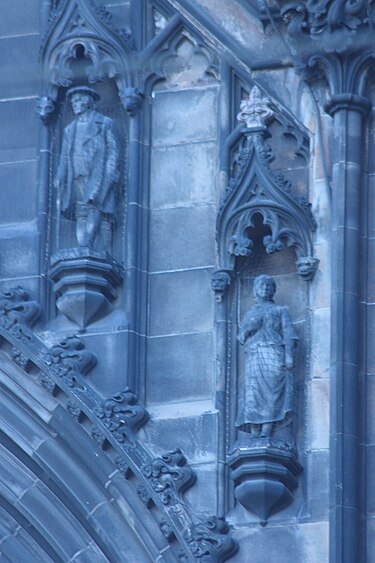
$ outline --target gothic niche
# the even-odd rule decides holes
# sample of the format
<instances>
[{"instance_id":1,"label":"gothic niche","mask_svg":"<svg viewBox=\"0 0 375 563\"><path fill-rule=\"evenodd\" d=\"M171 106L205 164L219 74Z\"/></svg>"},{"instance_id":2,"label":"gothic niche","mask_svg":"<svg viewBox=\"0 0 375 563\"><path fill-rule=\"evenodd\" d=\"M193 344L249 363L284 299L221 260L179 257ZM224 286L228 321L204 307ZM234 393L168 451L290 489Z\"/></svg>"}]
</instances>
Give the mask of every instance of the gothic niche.
<instances>
[{"instance_id":1,"label":"gothic niche","mask_svg":"<svg viewBox=\"0 0 375 563\"><path fill-rule=\"evenodd\" d=\"M301 361L296 362L296 355L299 338L293 324L288 307L275 303L276 281L271 275L257 275L253 281L253 303L240 320L236 336L241 349L237 351L239 369L235 410L236 416L234 425L238 432L235 442L237 450L229 459L235 488L235 497L245 508L259 517L262 525L266 524L269 516L292 503L293 499L292 491L297 487L297 476L303 468L297 460L296 435L296 421L298 410L297 382L301 377ZM284 274L282 282L288 287L291 281Z\"/></svg>"},{"instance_id":2,"label":"gothic niche","mask_svg":"<svg viewBox=\"0 0 375 563\"><path fill-rule=\"evenodd\" d=\"M110 310L110 304L117 295L115 287L121 282L120 268L113 257L113 236L118 224L116 211L118 207L121 175L120 165L121 157L121 145L114 120L101 112L97 107L101 97L96 88L80 85L68 89L66 93L66 113L72 112L71 121L63 127L62 138L56 160L53 182L56 222L55 240L58 249L50 259L50 274L57 297L57 306L62 313L83 328Z\"/></svg>"},{"instance_id":3,"label":"gothic niche","mask_svg":"<svg viewBox=\"0 0 375 563\"><path fill-rule=\"evenodd\" d=\"M275 105L255 85L248 96L242 100L237 119L239 124L226 142L231 156L230 178L218 218L218 233L220 270L214 274L212 286L216 294L217 312L218 328L218 339L224 356L220 365L226 365L225 377L227 420L224 436L227 460L234 486L234 497L247 511L253 513L264 526L269 517L290 505L294 498L292 493L298 487L297 476L303 470L296 453L303 442L303 396L299 391L306 369L305 351L308 316L308 281L313 279L319 261L313 255L312 236L316 226L307 198L306 183L299 182L298 189L282 174L291 166L281 154L285 147L279 136L275 147L280 154L274 154L277 127L295 140L295 154L308 154L308 139L287 116L281 116ZM272 167L273 161L278 161L278 170ZM289 157L291 144L285 143ZM228 510L236 508L229 502Z\"/></svg>"},{"instance_id":4,"label":"gothic niche","mask_svg":"<svg viewBox=\"0 0 375 563\"><path fill-rule=\"evenodd\" d=\"M43 153L52 157L42 157L41 190L47 193L45 211L50 218L45 253L50 256L48 274L53 283L57 308L82 329L110 312L122 279L120 264L124 262L125 194L126 133L130 117L135 114L143 97L134 84L134 78L129 71L129 61L132 57L131 38L128 31L119 29L111 23L108 13L83 0L62 0L51 16L49 29L43 43L41 51L45 95L40 98L38 110L45 126Z\"/></svg>"}]
</instances>

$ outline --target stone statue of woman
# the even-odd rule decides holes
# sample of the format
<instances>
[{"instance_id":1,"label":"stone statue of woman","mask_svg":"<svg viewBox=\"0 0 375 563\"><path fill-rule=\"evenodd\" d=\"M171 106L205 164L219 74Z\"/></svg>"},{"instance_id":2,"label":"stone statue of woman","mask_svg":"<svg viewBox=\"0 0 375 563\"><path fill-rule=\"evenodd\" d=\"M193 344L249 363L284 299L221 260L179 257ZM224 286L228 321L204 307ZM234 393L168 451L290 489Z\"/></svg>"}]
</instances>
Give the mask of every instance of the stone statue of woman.
<instances>
[{"instance_id":1,"label":"stone statue of woman","mask_svg":"<svg viewBox=\"0 0 375 563\"><path fill-rule=\"evenodd\" d=\"M239 430L251 433L252 436L266 437L271 435L274 428L274 424L289 420L290 416L295 410L294 376L292 370L294 362L294 351L298 338L295 332L287 307L276 305L272 299L277 288L274 279L267 275L261 275L254 280L254 291L255 303L245 315L238 336L239 342L245 346L245 365L244 382L240 391L238 415L236 421L236 426Z\"/></svg>"}]
</instances>

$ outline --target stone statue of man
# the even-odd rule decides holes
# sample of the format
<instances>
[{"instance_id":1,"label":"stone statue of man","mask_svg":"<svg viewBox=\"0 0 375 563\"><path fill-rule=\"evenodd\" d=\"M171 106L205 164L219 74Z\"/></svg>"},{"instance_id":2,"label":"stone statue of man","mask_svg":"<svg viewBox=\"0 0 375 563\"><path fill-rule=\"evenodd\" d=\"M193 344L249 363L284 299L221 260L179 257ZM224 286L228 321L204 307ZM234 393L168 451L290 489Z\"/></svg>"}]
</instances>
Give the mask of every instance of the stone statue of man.
<instances>
[{"instance_id":1,"label":"stone statue of man","mask_svg":"<svg viewBox=\"0 0 375 563\"><path fill-rule=\"evenodd\" d=\"M70 100L75 118L64 130L61 154L58 169L54 182L54 186L58 191L58 200L62 214L67 217L76 219L76 237L79 247L85 247L110 250L111 244L112 226L115 210L115 186L119 179L119 149L115 134L113 120L95 110L96 101L100 99L99 94L91 88L84 86L79 86L68 90L67 95Z\"/></svg>"}]
</instances>

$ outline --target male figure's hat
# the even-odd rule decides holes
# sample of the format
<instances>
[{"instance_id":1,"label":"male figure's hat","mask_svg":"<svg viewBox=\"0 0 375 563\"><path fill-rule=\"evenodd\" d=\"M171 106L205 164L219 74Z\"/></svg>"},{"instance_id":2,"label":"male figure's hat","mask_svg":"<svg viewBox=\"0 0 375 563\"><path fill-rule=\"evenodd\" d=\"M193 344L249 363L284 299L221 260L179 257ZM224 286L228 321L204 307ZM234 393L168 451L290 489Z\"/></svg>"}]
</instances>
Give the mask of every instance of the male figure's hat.
<instances>
[{"instance_id":1,"label":"male figure's hat","mask_svg":"<svg viewBox=\"0 0 375 563\"><path fill-rule=\"evenodd\" d=\"M89 87L85 86L78 86L70 89L66 92L66 96L70 99L75 94L81 93L82 94L87 95L94 99L96 101L100 99L100 95L93 89Z\"/></svg>"}]
</instances>

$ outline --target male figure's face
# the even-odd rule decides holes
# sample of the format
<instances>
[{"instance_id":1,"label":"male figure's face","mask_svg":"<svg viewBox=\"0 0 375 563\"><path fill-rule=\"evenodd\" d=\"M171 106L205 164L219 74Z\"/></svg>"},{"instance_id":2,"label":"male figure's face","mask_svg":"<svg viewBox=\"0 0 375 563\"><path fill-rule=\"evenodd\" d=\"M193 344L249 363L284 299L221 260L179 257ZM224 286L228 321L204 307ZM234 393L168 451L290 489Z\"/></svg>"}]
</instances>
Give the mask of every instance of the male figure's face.
<instances>
[{"instance_id":1,"label":"male figure's face","mask_svg":"<svg viewBox=\"0 0 375 563\"><path fill-rule=\"evenodd\" d=\"M91 100L90 96L84 94L78 93L72 95L71 100L72 107L74 115L80 115L86 112L91 106Z\"/></svg>"},{"instance_id":2,"label":"male figure's face","mask_svg":"<svg viewBox=\"0 0 375 563\"><path fill-rule=\"evenodd\" d=\"M271 279L264 279L257 283L256 288L256 295L263 300L271 300L275 292L274 284L273 283Z\"/></svg>"}]
</instances>

